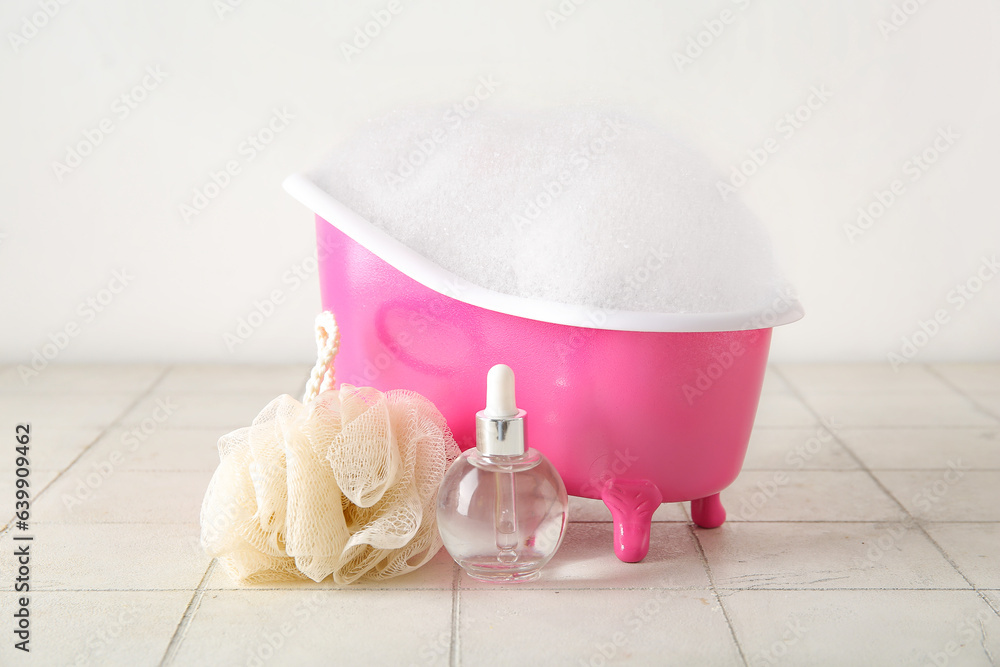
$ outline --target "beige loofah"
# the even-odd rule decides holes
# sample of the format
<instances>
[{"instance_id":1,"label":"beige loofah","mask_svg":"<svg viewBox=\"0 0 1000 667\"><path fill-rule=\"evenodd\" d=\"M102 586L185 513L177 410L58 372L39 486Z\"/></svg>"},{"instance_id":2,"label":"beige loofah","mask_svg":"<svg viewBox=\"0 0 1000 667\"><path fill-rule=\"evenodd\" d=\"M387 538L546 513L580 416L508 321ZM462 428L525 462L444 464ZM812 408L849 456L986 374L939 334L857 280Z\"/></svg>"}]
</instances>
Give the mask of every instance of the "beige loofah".
<instances>
[{"instance_id":1,"label":"beige loofah","mask_svg":"<svg viewBox=\"0 0 1000 667\"><path fill-rule=\"evenodd\" d=\"M325 313L318 321L320 360L308 388L305 405L286 395L274 399L249 426L225 435L219 441L220 464L210 483L201 511L202 543L208 554L218 557L234 578L245 583L301 578L320 581L331 575L337 583L388 578L408 572L427 562L441 547L436 523L435 500L442 477L460 452L440 412L427 399L410 391L381 392L372 388L347 385L314 394L332 385L332 361L339 339L332 317Z\"/></svg>"}]
</instances>

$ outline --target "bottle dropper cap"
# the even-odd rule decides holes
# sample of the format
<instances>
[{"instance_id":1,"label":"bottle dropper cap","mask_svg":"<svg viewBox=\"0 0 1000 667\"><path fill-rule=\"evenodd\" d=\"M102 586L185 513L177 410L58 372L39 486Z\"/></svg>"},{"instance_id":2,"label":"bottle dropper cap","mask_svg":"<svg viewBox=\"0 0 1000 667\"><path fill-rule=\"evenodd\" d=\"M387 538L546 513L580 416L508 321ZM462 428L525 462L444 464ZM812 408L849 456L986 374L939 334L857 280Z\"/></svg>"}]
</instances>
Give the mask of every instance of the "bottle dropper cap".
<instances>
[{"instance_id":1,"label":"bottle dropper cap","mask_svg":"<svg viewBox=\"0 0 1000 667\"><path fill-rule=\"evenodd\" d=\"M514 374L511 368L503 363L492 367L487 376L487 404L485 409L477 413L476 433L477 437L477 448L484 456L517 456L525 453L524 419L526 412L516 407L514 379Z\"/></svg>"}]
</instances>

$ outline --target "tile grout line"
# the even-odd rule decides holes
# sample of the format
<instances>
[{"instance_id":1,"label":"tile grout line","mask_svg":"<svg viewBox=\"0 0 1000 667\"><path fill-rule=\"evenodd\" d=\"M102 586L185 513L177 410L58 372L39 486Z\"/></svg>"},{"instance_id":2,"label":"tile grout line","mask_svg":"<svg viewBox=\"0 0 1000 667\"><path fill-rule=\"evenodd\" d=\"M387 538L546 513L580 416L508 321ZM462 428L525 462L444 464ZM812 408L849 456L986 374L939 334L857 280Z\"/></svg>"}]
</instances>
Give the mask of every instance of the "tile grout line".
<instances>
[{"instance_id":1,"label":"tile grout line","mask_svg":"<svg viewBox=\"0 0 1000 667\"><path fill-rule=\"evenodd\" d=\"M38 498L58 481L86 454L106 435L122 423L125 417L143 400L149 396L152 392L163 380L173 367L172 365L167 365L145 390L139 393L134 400L125 407L116 419L100 430L97 436L88 444L43 487L35 494L31 501L33 505L37 502ZM0 536L9 532L14 524L13 517L0 531Z\"/></svg>"},{"instance_id":2,"label":"tile grout line","mask_svg":"<svg viewBox=\"0 0 1000 667\"><path fill-rule=\"evenodd\" d=\"M840 427L825 427L837 443L845 450L858 467L858 471L866 473L883 492L898 506L900 510L912 519L913 518L897 499L878 479L871 470L849 445L844 442L837 433ZM790 388L792 394L813 416L821 426L825 423L821 415L807 400L803 393L783 374L779 368L775 367L774 371ZM890 430L896 430L896 426Z\"/></svg>"},{"instance_id":3,"label":"tile grout line","mask_svg":"<svg viewBox=\"0 0 1000 667\"><path fill-rule=\"evenodd\" d=\"M688 524L688 528L689 532L693 538L704 566L710 584L710 588L718 603L726 621L735 644L737 648L744 667L749 665L743 646L738 637L729 614L715 584L714 577L706 554L695 529L692 524Z\"/></svg>"},{"instance_id":4,"label":"tile grout line","mask_svg":"<svg viewBox=\"0 0 1000 667\"><path fill-rule=\"evenodd\" d=\"M942 556L969 585L972 589L987 605L1000 618L1000 611L992 603L982 590L971 581L957 565L950 556L931 534L925 529L924 525L918 522L917 527L926 537Z\"/></svg>"},{"instance_id":5,"label":"tile grout line","mask_svg":"<svg viewBox=\"0 0 1000 667\"><path fill-rule=\"evenodd\" d=\"M213 558L209 564L178 623L159 664L163 667L173 662L191 624L199 608L205 592L207 583L216 568L217 559Z\"/></svg>"},{"instance_id":6,"label":"tile grout line","mask_svg":"<svg viewBox=\"0 0 1000 667\"><path fill-rule=\"evenodd\" d=\"M986 604L994 611L994 613L1000 616L1000 607L993 604L989 597L985 596L981 591L980 593L980 597L985 600Z\"/></svg>"},{"instance_id":7,"label":"tile grout line","mask_svg":"<svg viewBox=\"0 0 1000 667\"><path fill-rule=\"evenodd\" d=\"M449 667L459 667L460 663L459 643L460 639L459 634L460 622L460 588L459 583L462 571L457 563L453 563L452 596L451 621L451 632L449 650Z\"/></svg>"},{"instance_id":8,"label":"tile grout line","mask_svg":"<svg viewBox=\"0 0 1000 667\"><path fill-rule=\"evenodd\" d=\"M924 368L956 393L963 397L979 412L999 422L1000 418L987 408L981 404L970 394L941 373L931 365L925 364Z\"/></svg>"},{"instance_id":9,"label":"tile grout line","mask_svg":"<svg viewBox=\"0 0 1000 667\"><path fill-rule=\"evenodd\" d=\"M953 569L986 604L993 610L996 615L1000 617L1000 611L994 608L985 595L962 571L936 540L931 536L920 521L912 515L909 511L856 454L840 437L834 429L828 429L835 441L849 453L869 476L879 489L895 502L905 517L904 521L916 527ZM813 414L816 419L821 420L821 416L818 412L806 399L796 386L791 383L777 367L774 371L791 387L797 399ZM946 383L969 401L969 397L955 387L950 383ZM924 363L923 367L930 372L929 367ZM934 374L942 380L941 375Z\"/></svg>"},{"instance_id":10,"label":"tile grout line","mask_svg":"<svg viewBox=\"0 0 1000 667\"><path fill-rule=\"evenodd\" d=\"M848 525L857 524L874 526L895 525L901 522L897 519L870 519L866 520L852 519L843 520L825 519L752 519L730 518L725 523L741 526L777 524L815 524ZM82 525L105 526L198 526L198 521L159 521L155 520L137 521L88 521L81 522L61 521L37 521L35 525L50 526L77 526ZM995 520L936 520L922 519L918 522L926 526L949 525L997 525L1000 521ZM569 522L569 525L580 526L599 525L609 525L615 523L611 520L601 521L579 521ZM651 526L660 527L686 525L692 521L654 521Z\"/></svg>"},{"instance_id":11,"label":"tile grout line","mask_svg":"<svg viewBox=\"0 0 1000 667\"><path fill-rule=\"evenodd\" d=\"M727 518L727 523L737 525L781 524L793 523L812 524L816 523L825 524L863 524L870 525L893 524L900 523L895 519L848 519L844 520L828 519L753 519ZM133 525L150 526L198 525L198 521L169 521L148 520L144 521L84 521L85 525L94 525L111 526L116 525L129 526ZM971 520L965 519L939 520L923 519L919 521L925 525L948 524L999 524L1000 520ZM59 521L36 521L36 525L57 526L80 526L82 522ZM595 525L614 524L613 519L603 520L569 521L570 525ZM690 523L689 520L656 520L652 522L652 526L659 526L682 525ZM780 470L772 472L784 472Z\"/></svg>"},{"instance_id":12,"label":"tile grout line","mask_svg":"<svg viewBox=\"0 0 1000 667\"><path fill-rule=\"evenodd\" d=\"M291 588L258 587L244 588L205 588L203 592L224 593L263 593L279 591L290 592L301 592L324 591L334 593L365 594L430 591L451 591L451 588L422 587L380 588L359 588L346 586L342 587L313 588L309 587ZM729 592L734 591L837 592L845 591L942 592L971 592L968 588L940 587L917 588L911 587L805 587L717 586L718 590ZM552 587L520 587L514 590L509 588L469 589L471 591L489 590L498 594L515 594L519 591L565 591L580 592L613 591L673 591L712 592L712 587L700 586L658 587L654 586L632 586L608 588L590 587L570 588L552 585ZM39 589L32 591L42 595L65 593L115 593L122 592L145 593L174 592L193 592L197 589L182 588L151 588L147 589L127 588L120 589L66 588ZM1000 593L1000 588L983 588L984 591ZM10 589L0 593L12 593Z\"/></svg>"}]
</instances>

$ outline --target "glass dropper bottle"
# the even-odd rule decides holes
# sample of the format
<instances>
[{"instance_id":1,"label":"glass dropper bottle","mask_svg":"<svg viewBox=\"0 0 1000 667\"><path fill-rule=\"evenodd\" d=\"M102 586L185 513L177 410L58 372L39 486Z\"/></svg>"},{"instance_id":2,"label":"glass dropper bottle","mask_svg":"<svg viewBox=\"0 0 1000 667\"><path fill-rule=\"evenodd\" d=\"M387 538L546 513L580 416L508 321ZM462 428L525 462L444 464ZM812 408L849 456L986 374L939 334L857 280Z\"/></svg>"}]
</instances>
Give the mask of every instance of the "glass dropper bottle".
<instances>
[{"instance_id":1,"label":"glass dropper bottle","mask_svg":"<svg viewBox=\"0 0 1000 667\"><path fill-rule=\"evenodd\" d=\"M460 456L446 474L438 495L438 525L445 546L454 559L475 579L497 582L534 580L561 544L566 525L568 500L564 484L553 466L543 455L525 445L525 411L516 407L513 370L500 363L489 370L487 378L487 406L476 415L477 445Z\"/></svg>"}]
</instances>

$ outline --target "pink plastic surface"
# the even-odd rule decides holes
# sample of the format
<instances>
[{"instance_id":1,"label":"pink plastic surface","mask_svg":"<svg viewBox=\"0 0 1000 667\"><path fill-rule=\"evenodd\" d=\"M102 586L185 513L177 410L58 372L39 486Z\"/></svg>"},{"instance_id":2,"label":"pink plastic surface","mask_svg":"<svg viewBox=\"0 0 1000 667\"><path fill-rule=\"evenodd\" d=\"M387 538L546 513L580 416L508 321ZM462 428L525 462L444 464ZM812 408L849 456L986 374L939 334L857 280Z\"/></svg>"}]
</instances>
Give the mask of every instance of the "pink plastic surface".
<instances>
[{"instance_id":1,"label":"pink plastic surface","mask_svg":"<svg viewBox=\"0 0 1000 667\"><path fill-rule=\"evenodd\" d=\"M485 405L485 379L489 368L498 363L510 364L516 375L517 405L527 411L527 443L547 456L559 471L570 495L604 499L615 520L615 552L623 561L641 561L648 549L650 516L660 502L691 501L694 523L707 528L721 526L726 514L717 495L737 477L742 465L760 394L772 330L766 329L723 332L631 332L575 327L522 318L463 303L425 287L406 276L317 216L322 307L335 313L341 332L340 351L336 359L336 381L381 389L410 389L430 398L444 415L463 450L475 445L475 413Z\"/></svg>"}]
</instances>

